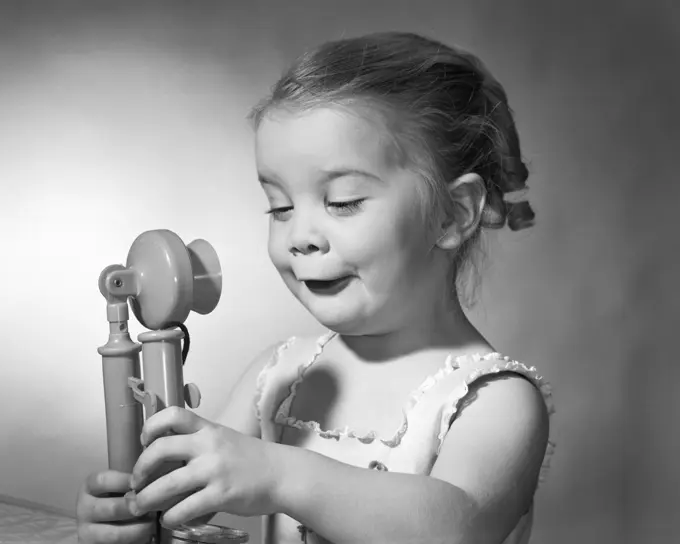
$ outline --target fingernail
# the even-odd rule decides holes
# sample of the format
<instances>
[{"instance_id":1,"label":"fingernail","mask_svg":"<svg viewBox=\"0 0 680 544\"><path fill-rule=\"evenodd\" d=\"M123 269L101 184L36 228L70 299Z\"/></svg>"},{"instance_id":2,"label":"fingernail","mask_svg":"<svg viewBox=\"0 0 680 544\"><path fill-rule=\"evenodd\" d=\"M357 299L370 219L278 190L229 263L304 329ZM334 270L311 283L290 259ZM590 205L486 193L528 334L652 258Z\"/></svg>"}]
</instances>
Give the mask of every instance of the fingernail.
<instances>
[{"instance_id":1,"label":"fingernail","mask_svg":"<svg viewBox=\"0 0 680 544\"><path fill-rule=\"evenodd\" d=\"M143 513L142 509L137 505L136 498L136 494L133 490L129 492L124 495L126 501L128 509L132 515L138 517L142 515Z\"/></svg>"},{"instance_id":2,"label":"fingernail","mask_svg":"<svg viewBox=\"0 0 680 544\"><path fill-rule=\"evenodd\" d=\"M129 483L130 489L135 490L136 490L137 481L135 477L131 475Z\"/></svg>"},{"instance_id":3,"label":"fingernail","mask_svg":"<svg viewBox=\"0 0 680 544\"><path fill-rule=\"evenodd\" d=\"M137 517L141 516L141 512L134 501L132 501L128 503L128 508L130 512L133 516Z\"/></svg>"},{"instance_id":4,"label":"fingernail","mask_svg":"<svg viewBox=\"0 0 680 544\"><path fill-rule=\"evenodd\" d=\"M142 510L137 504L135 500L132 500L128 502L128 508L130 512L133 516L139 517L140 516L144 513Z\"/></svg>"}]
</instances>

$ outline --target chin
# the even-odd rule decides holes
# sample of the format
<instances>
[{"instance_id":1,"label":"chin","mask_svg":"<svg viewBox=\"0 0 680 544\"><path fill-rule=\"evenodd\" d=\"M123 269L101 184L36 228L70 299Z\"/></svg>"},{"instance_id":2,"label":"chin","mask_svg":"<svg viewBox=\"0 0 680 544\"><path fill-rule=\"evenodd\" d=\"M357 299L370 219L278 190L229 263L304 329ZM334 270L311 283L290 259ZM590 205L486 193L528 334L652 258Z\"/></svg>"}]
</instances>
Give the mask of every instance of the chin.
<instances>
[{"instance_id":1,"label":"chin","mask_svg":"<svg viewBox=\"0 0 680 544\"><path fill-rule=\"evenodd\" d=\"M312 316L324 327L339 334L350 336L357 336L365 334L366 325L366 321L365 317L357 312L350 309L334 308L319 308L314 305L306 305L305 306Z\"/></svg>"},{"instance_id":2,"label":"chin","mask_svg":"<svg viewBox=\"0 0 680 544\"><path fill-rule=\"evenodd\" d=\"M320 321L320 324L324 327L336 333L346 337L358 336L362 336L366 334L362 329L358 327L351 324L343 323L325 323Z\"/></svg>"}]
</instances>

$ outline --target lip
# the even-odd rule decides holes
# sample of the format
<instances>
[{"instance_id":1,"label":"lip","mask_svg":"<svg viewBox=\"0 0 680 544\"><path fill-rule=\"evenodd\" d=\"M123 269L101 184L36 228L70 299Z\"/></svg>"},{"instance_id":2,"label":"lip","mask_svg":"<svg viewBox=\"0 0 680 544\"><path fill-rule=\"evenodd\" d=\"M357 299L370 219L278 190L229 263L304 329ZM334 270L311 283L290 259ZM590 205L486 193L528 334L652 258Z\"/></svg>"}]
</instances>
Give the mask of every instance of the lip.
<instances>
[{"instance_id":1,"label":"lip","mask_svg":"<svg viewBox=\"0 0 680 544\"><path fill-rule=\"evenodd\" d=\"M311 292L318 295L333 295L338 293L344 289L350 283L354 276L343 276L328 280L315 278L315 279L300 280L307 288Z\"/></svg>"},{"instance_id":2,"label":"lip","mask_svg":"<svg viewBox=\"0 0 680 544\"><path fill-rule=\"evenodd\" d=\"M341 274L337 275L323 277L316 276L314 277L310 276L308 277L302 276L300 277L296 276L296 279L301 282L314 281L323 281L327 282L334 281L347 278L352 276L352 274Z\"/></svg>"},{"instance_id":3,"label":"lip","mask_svg":"<svg viewBox=\"0 0 680 544\"><path fill-rule=\"evenodd\" d=\"M337 277L327 278L317 278L319 277L314 278L310 277L311 278L298 278L298 281L303 282L308 282L312 281L321 282L329 282L336 281L340 279L344 279L348 277L349 276L335 276Z\"/></svg>"}]
</instances>

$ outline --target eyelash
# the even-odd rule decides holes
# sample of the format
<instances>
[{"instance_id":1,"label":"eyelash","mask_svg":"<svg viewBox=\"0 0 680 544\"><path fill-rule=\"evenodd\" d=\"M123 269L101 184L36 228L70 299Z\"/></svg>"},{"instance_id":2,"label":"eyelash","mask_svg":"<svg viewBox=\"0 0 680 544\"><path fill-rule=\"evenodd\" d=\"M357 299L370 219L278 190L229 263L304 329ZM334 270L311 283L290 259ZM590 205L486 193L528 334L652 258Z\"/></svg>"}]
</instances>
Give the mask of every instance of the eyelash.
<instances>
[{"instance_id":1,"label":"eyelash","mask_svg":"<svg viewBox=\"0 0 680 544\"><path fill-rule=\"evenodd\" d=\"M357 199L352 201L338 202L329 202L328 205L334 208L344 211L352 213L359 211L365 199ZM280 208L273 208L265 212L266 214L271 215L275 220L280 220L282 214L293 209L292 207L284 207Z\"/></svg>"}]
</instances>

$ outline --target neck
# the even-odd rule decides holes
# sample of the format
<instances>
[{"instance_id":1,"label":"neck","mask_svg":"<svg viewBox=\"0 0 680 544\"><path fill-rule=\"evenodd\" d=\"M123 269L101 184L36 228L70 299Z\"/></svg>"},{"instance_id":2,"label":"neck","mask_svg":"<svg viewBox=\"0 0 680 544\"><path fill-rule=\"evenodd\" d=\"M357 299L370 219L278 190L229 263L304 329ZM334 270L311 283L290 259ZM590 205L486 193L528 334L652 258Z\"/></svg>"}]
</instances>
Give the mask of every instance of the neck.
<instances>
[{"instance_id":1,"label":"neck","mask_svg":"<svg viewBox=\"0 0 680 544\"><path fill-rule=\"evenodd\" d=\"M339 334L339 340L356 358L364 362L383 362L405 357L412 353L427 350L438 350L443 349L449 351L461 350L470 345L481 346L488 346L485 340L469 321L456 297L454 301L430 306L431 311L427 312L420 308L409 316L408 322L387 328L382 331L368 334L354 335Z\"/></svg>"}]
</instances>

